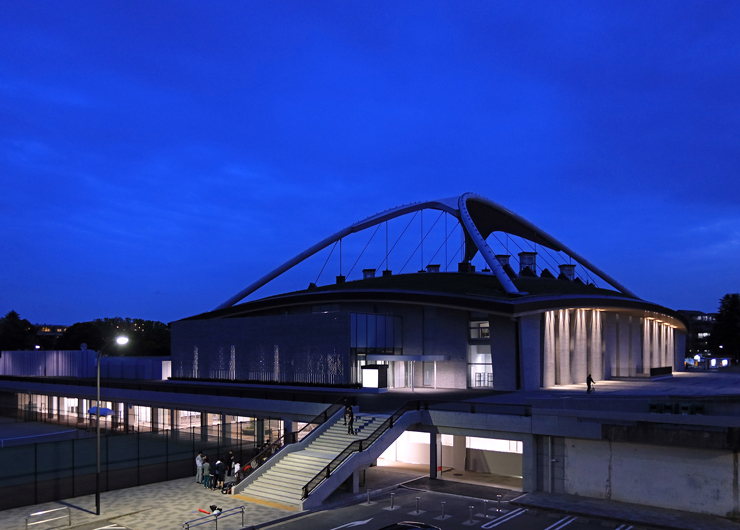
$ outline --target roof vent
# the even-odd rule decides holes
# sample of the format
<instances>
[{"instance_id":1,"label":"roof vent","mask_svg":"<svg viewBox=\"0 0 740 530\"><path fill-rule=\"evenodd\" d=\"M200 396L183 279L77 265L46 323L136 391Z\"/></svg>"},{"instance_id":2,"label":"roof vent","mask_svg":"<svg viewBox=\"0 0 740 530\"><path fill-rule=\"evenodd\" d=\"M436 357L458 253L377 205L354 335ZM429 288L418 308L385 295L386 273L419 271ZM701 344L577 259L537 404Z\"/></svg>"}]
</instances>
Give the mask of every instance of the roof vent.
<instances>
[{"instance_id":1,"label":"roof vent","mask_svg":"<svg viewBox=\"0 0 740 530\"><path fill-rule=\"evenodd\" d=\"M363 275L363 279L375 278L375 269L363 269L362 271Z\"/></svg>"},{"instance_id":2,"label":"roof vent","mask_svg":"<svg viewBox=\"0 0 740 530\"><path fill-rule=\"evenodd\" d=\"M384 270L383 269L382 274L383 277L392 276L392 271L390 270Z\"/></svg>"},{"instance_id":3,"label":"roof vent","mask_svg":"<svg viewBox=\"0 0 740 530\"><path fill-rule=\"evenodd\" d=\"M537 252L521 252L517 255L519 256L520 270L521 275L524 271L527 267L532 274L536 274L536 260Z\"/></svg>"},{"instance_id":4,"label":"roof vent","mask_svg":"<svg viewBox=\"0 0 740 530\"><path fill-rule=\"evenodd\" d=\"M458 263L458 272L465 273L470 272L474 272L476 267L469 262L465 261L463 262Z\"/></svg>"},{"instance_id":5,"label":"roof vent","mask_svg":"<svg viewBox=\"0 0 740 530\"><path fill-rule=\"evenodd\" d=\"M504 254L498 254L500 255L495 255L495 256L503 268L507 265L509 265L509 261L511 256L507 254L503 255Z\"/></svg>"},{"instance_id":6,"label":"roof vent","mask_svg":"<svg viewBox=\"0 0 740 530\"><path fill-rule=\"evenodd\" d=\"M561 264L559 266L560 272L559 279L566 279L572 282L575 278L575 270L576 264Z\"/></svg>"},{"instance_id":7,"label":"roof vent","mask_svg":"<svg viewBox=\"0 0 740 530\"><path fill-rule=\"evenodd\" d=\"M440 265L438 264L428 264L426 270L430 273L439 273L440 271Z\"/></svg>"},{"instance_id":8,"label":"roof vent","mask_svg":"<svg viewBox=\"0 0 740 530\"><path fill-rule=\"evenodd\" d=\"M342 275L338 275L340 276L336 276L336 282L337 284L341 284L345 283L346 278Z\"/></svg>"}]
</instances>

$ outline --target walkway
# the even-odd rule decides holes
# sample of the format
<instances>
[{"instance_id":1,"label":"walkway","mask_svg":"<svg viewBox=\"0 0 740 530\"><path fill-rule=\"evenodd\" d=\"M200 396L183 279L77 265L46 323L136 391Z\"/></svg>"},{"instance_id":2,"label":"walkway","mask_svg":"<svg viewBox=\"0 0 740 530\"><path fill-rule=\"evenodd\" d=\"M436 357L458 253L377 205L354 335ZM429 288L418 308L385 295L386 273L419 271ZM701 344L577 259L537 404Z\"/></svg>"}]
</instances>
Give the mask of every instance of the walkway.
<instances>
[{"instance_id":1,"label":"walkway","mask_svg":"<svg viewBox=\"0 0 740 530\"><path fill-rule=\"evenodd\" d=\"M224 509L240 506L246 506L245 525L257 524L285 516L287 512L274 508L244 502L216 491L205 490L202 486L198 485L193 477L101 493L101 515L96 517L94 495L73 498L61 501L0 511L0 527L4 530L23 530L25 519L30 513L69 505L72 512L72 526L74 527L96 522L101 523L108 521L132 530L181 530L183 522L206 515L197 511L201 508L209 511L209 505L214 504ZM219 521L219 530L236 530L241 528L241 516L232 516ZM39 527L49 528L51 525L40 525Z\"/></svg>"}]
</instances>

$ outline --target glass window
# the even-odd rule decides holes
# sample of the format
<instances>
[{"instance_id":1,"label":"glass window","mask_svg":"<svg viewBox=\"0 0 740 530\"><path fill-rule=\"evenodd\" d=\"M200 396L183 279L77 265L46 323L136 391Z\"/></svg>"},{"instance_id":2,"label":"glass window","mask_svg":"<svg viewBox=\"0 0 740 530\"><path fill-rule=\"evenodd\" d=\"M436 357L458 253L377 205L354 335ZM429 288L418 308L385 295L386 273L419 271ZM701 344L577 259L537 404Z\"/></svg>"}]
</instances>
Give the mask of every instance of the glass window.
<instances>
[{"instance_id":1,"label":"glass window","mask_svg":"<svg viewBox=\"0 0 740 530\"><path fill-rule=\"evenodd\" d=\"M472 437L466 437L466 447L469 449L474 449L491 451L523 454L523 445L522 441Z\"/></svg>"}]
</instances>

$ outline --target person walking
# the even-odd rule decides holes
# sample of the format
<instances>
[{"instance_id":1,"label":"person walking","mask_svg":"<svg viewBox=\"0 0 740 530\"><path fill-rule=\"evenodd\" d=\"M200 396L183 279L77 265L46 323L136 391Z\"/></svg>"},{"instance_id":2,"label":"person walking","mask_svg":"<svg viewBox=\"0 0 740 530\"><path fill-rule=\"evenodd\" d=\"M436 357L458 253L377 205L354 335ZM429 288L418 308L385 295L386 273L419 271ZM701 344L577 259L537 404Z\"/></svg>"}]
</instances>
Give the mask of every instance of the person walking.
<instances>
[{"instance_id":1,"label":"person walking","mask_svg":"<svg viewBox=\"0 0 740 530\"><path fill-rule=\"evenodd\" d=\"M201 484L203 480L203 464L202 451L199 451L195 459L196 467L196 483Z\"/></svg>"},{"instance_id":2,"label":"person walking","mask_svg":"<svg viewBox=\"0 0 740 530\"><path fill-rule=\"evenodd\" d=\"M345 405L344 414L344 424L346 427L348 419L348 418L352 413L351 406L348 404Z\"/></svg>"},{"instance_id":3,"label":"person walking","mask_svg":"<svg viewBox=\"0 0 740 530\"><path fill-rule=\"evenodd\" d=\"M587 381L587 393L592 393L594 389L591 387L595 384L593 379L592 378L591 374L588 374Z\"/></svg>"},{"instance_id":4,"label":"person walking","mask_svg":"<svg viewBox=\"0 0 740 530\"><path fill-rule=\"evenodd\" d=\"M348 425L348 430L347 434L351 435L355 435L353 426L354 422L354 414L352 408L348 406L348 412L349 410L348 419L347 427Z\"/></svg>"},{"instance_id":5,"label":"person walking","mask_svg":"<svg viewBox=\"0 0 740 530\"><path fill-rule=\"evenodd\" d=\"M207 457L203 457L203 465L202 469L203 477L203 488L210 488L211 476L211 468L210 464L207 459Z\"/></svg>"}]
</instances>

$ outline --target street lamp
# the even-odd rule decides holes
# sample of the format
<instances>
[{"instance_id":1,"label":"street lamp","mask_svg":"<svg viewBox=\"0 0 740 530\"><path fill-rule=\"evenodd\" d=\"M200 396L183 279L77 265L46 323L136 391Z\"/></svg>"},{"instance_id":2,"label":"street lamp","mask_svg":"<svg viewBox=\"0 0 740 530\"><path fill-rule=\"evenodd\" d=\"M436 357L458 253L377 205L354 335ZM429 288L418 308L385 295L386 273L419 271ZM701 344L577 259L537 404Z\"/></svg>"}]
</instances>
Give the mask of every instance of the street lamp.
<instances>
[{"instance_id":1,"label":"street lamp","mask_svg":"<svg viewBox=\"0 0 740 530\"><path fill-rule=\"evenodd\" d=\"M95 497L96 511L96 515L100 515L100 364L102 355L106 347L115 342L119 345L126 345L129 341L128 337L124 336L119 336L103 345L98 353L97 360L97 389L96 412L97 437L96 456L96 492Z\"/></svg>"}]
</instances>

